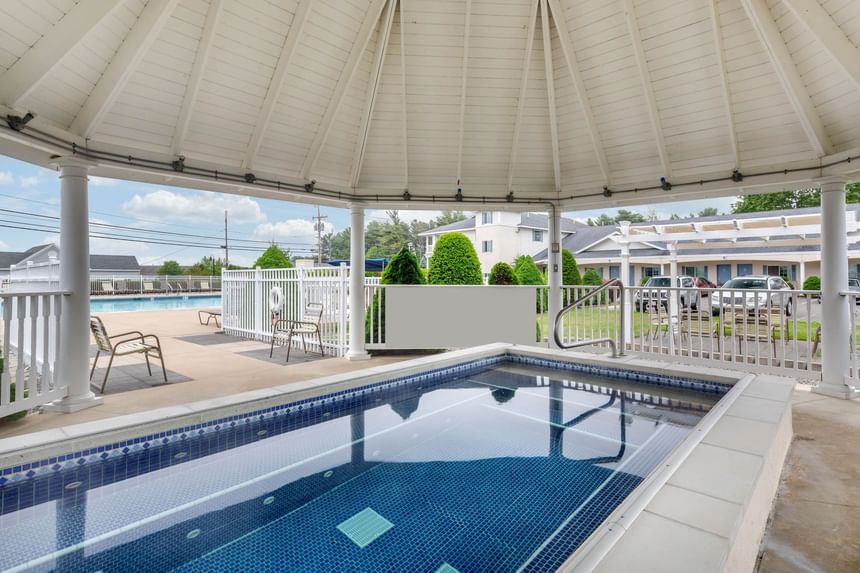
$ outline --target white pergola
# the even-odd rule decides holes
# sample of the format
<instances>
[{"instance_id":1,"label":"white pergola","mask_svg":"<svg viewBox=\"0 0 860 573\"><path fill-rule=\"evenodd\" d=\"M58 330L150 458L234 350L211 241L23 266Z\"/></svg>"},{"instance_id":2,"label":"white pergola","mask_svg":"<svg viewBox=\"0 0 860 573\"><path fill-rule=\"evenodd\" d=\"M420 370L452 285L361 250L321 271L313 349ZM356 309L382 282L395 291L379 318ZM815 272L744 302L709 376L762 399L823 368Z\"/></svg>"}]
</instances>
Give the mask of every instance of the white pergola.
<instances>
[{"instance_id":1,"label":"white pergola","mask_svg":"<svg viewBox=\"0 0 860 573\"><path fill-rule=\"evenodd\" d=\"M62 287L73 292L63 314L63 368L72 389L64 408L93 403L86 381L86 265L76 266L87 255L86 174L352 208L353 285L363 281L363 214L365 207L545 210L551 212L549 241L560 243L560 211L823 186L825 307L836 313L847 311L847 301L838 294L847 275L845 232L839 223L844 207L844 184L860 172L860 6L856 0L384 0L283 0L6 0L0 4L0 115L0 154L60 169L62 180ZM561 308L559 256L550 249L551 313ZM354 312L351 358L366 356L357 325L364 313ZM821 387L846 395L845 379L830 368ZM364 305L354 287L353 310Z\"/></svg>"}]
</instances>

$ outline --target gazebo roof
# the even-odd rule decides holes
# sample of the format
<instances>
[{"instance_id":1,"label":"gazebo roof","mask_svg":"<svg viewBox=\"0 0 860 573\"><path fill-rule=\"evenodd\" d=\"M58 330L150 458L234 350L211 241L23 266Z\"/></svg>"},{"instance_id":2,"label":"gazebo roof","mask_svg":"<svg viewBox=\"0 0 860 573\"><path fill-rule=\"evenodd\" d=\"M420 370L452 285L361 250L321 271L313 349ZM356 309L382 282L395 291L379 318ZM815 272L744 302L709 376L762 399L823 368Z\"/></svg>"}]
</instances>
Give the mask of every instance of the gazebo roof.
<instances>
[{"instance_id":1,"label":"gazebo roof","mask_svg":"<svg viewBox=\"0 0 860 573\"><path fill-rule=\"evenodd\" d=\"M860 2L853 0L438 0L269 1L263 0L5 0L0 10L0 114L36 117L22 128L14 120L0 130L0 152L47 166L55 155L85 154L98 163L97 175L337 205L357 199L375 205L403 205L405 190L412 205L453 203L459 185L464 202L499 203L529 211L527 201L580 208L800 187L824 175L857 173L860 162L843 162L860 154Z\"/></svg>"}]
</instances>

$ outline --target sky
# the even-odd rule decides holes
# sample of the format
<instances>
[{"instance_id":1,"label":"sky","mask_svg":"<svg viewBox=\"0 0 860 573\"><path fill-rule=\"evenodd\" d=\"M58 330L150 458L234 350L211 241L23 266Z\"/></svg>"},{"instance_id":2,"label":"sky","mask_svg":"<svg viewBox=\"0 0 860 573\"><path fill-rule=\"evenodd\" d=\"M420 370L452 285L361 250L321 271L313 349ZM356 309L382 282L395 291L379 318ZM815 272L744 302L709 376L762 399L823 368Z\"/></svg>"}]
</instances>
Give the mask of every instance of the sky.
<instances>
[{"instance_id":1,"label":"sky","mask_svg":"<svg viewBox=\"0 0 860 573\"><path fill-rule=\"evenodd\" d=\"M206 256L223 257L223 226L224 210L228 212L230 244L237 249L231 249L229 262L249 267L270 241L275 240L297 255L310 255L316 244L314 225L315 207L310 205L133 182L91 177L89 189L91 232L100 232L104 237L91 239L91 254L133 254L142 265L157 265L170 258L189 265ZM0 251L23 251L35 245L58 241L58 220L60 208L59 180L56 172L6 157L0 156ZM730 210L734 197L659 204L637 210L664 219L675 213L684 216L707 207L717 207L721 212ZM350 225L350 210L322 207L326 232L342 230ZM438 215L438 211L401 210L401 220L430 220ZM585 219L604 213L614 215L617 208L564 213L566 217ZM367 210L366 221L386 221L384 210ZM142 243L135 237L146 237L159 243ZM165 231L188 234L183 236L157 234ZM30 229L9 228L23 226Z\"/></svg>"}]
</instances>

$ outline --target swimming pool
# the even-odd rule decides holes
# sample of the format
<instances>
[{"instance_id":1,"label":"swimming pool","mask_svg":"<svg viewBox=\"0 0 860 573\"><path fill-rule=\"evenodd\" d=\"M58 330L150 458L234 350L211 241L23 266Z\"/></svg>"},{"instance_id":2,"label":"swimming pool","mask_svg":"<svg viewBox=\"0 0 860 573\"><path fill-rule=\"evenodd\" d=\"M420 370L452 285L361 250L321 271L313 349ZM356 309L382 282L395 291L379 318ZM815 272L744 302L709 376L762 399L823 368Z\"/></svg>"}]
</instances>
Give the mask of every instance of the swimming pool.
<instances>
[{"instance_id":1,"label":"swimming pool","mask_svg":"<svg viewBox=\"0 0 860 573\"><path fill-rule=\"evenodd\" d=\"M90 301L91 314L101 313L137 311L187 309L221 307L221 295L212 295L190 296L177 296L139 297L121 298L95 298Z\"/></svg>"},{"instance_id":2,"label":"swimming pool","mask_svg":"<svg viewBox=\"0 0 860 573\"><path fill-rule=\"evenodd\" d=\"M550 571L555 570L683 439L729 387L716 383L566 364L564 371L521 356L501 356L224 418L4 470L0 492L0 569L83 571L314 571Z\"/></svg>"}]
</instances>

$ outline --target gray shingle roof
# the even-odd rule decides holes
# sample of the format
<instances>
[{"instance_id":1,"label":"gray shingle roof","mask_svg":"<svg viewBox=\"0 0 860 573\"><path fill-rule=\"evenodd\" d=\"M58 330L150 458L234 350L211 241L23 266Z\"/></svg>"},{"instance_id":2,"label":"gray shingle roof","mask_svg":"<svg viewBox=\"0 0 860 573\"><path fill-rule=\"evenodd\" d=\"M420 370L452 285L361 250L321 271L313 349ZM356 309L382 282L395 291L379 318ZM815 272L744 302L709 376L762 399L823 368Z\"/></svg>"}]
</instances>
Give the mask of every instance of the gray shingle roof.
<instances>
[{"instance_id":1,"label":"gray shingle roof","mask_svg":"<svg viewBox=\"0 0 860 573\"><path fill-rule=\"evenodd\" d=\"M548 215L539 213L521 213L521 219L520 226L525 227L539 229L548 229ZM562 217L561 224L563 233L574 233L579 229L588 226L571 219Z\"/></svg>"},{"instance_id":2,"label":"gray shingle roof","mask_svg":"<svg viewBox=\"0 0 860 573\"><path fill-rule=\"evenodd\" d=\"M591 245L608 237L617 231L616 227L611 225L590 227L586 225L578 229L575 233L563 238L562 243L562 248L566 249L576 254L581 250ZM539 261L546 260L547 256L547 249L544 249L533 256L534 260Z\"/></svg>"},{"instance_id":3,"label":"gray shingle roof","mask_svg":"<svg viewBox=\"0 0 860 573\"><path fill-rule=\"evenodd\" d=\"M97 270L132 270L136 271L141 269L135 256L117 255L100 255L94 254L90 256L90 268ZM0 269L7 269L50 245L41 245L35 246L23 252L0 252Z\"/></svg>"},{"instance_id":4,"label":"gray shingle roof","mask_svg":"<svg viewBox=\"0 0 860 573\"><path fill-rule=\"evenodd\" d=\"M433 234L471 229L475 229L475 215L462 220L446 225L430 229L419 234L421 235Z\"/></svg>"}]
</instances>

